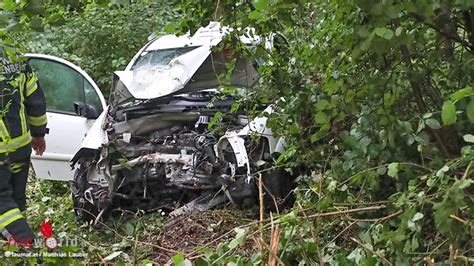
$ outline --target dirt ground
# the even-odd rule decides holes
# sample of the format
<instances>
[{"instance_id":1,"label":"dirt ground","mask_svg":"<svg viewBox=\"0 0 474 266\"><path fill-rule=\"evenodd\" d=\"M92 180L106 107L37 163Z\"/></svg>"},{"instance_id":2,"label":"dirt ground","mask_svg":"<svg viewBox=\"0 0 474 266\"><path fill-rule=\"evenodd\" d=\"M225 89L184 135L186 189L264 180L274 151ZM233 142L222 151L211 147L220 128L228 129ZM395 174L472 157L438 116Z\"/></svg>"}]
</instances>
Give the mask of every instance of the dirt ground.
<instances>
[{"instance_id":1,"label":"dirt ground","mask_svg":"<svg viewBox=\"0 0 474 266\"><path fill-rule=\"evenodd\" d=\"M242 225L256 221L248 218L243 212L233 210L215 210L202 212L191 216L177 218L163 227L163 233L154 239L155 243L174 252L169 252L156 249L157 255L153 260L163 264L169 262L170 258L178 252L197 255L201 253L195 251L202 247L215 248L222 242L231 241L235 236L233 229ZM252 252L253 246L249 243L243 247L244 251Z\"/></svg>"}]
</instances>

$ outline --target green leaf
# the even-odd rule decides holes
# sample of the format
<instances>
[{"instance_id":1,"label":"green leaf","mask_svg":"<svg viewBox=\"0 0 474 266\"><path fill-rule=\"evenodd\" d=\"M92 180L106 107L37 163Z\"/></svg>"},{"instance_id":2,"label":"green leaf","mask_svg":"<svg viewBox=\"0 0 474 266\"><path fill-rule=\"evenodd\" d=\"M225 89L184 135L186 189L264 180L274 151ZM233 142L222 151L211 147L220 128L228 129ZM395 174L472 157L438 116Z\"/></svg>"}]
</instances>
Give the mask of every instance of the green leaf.
<instances>
[{"instance_id":1,"label":"green leaf","mask_svg":"<svg viewBox=\"0 0 474 266\"><path fill-rule=\"evenodd\" d=\"M109 4L109 1L107 0L95 0L95 4L96 3L101 6L105 6Z\"/></svg>"},{"instance_id":2,"label":"green leaf","mask_svg":"<svg viewBox=\"0 0 474 266\"><path fill-rule=\"evenodd\" d=\"M387 174L391 177L395 177L394 178L398 177L399 165L399 163L390 163L388 166L388 170Z\"/></svg>"},{"instance_id":3,"label":"green leaf","mask_svg":"<svg viewBox=\"0 0 474 266\"><path fill-rule=\"evenodd\" d=\"M9 19L6 13L5 13L1 11L0 12L0 25L3 25L4 26L8 24L9 20Z\"/></svg>"},{"instance_id":4,"label":"green leaf","mask_svg":"<svg viewBox=\"0 0 474 266\"><path fill-rule=\"evenodd\" d=\"M315 115L314 120L316 124L324 124L328 121L328 117L327 114L321 111L320 111Z\"/></svg>"},{"instance_id":5,"label":"green leaf","mask_svg":"<svg viewBox=\"0 0 474 266\"><path fill-rule=\"evenodd\" d=\"M253 10L255 11L250 12L248 16L250 19L257 20L263 17L261 16L263 16L265 15L260 12L261 11L255 10Z\"/></svg>"},{"instance_id":6,"label":"green leaf","mask_svg":"<svg viewBox=\"0 0 474 266\"><path fill-rule=\"evenodd\" d=\"M412 221L414 222L419 220L423 218L424 216L422 213L418 212L413 216Z\"/></svg>"},{"instance_id":7,"label":"green leaf","mask_svg":"<svg viewBox=\"0 0 474 266\"><path fill-rule=\"evenodd\" d=\"M433 113L429 112L427 114L426 112L423 116L424 119L427 119L432 117L433 115Z\"/></svg>"},{"instance_id":8,"label":"green leaf","mask_svg":"<svg viewBox=\"0 0 474 266\"><path fill-rule=\"evenodd\" d=\"M375 35L375 34L373 31L369 36L369 37L364 40L361 44L360 48L362 51L366 51L369 50L370 47L373 39Z\"/></svg>"},{"instance_id":9,"label":"green leaf","mask_svg":"<svg viewBox=\"0 0 474 266\"><path fill-rule=\"evenodd\" d=\"M297 217L297 215L295 211L293 209L291 212L283 216L279 219L277 220L279 224L280 223L291 222L295 222Z\"/></svg>"},{"instance_id":10,"label":"green leaf","mask_svg":"<svg viewBox=\"0 0 474 266\"><path fill-rule=\"evenodd\" d=\"M2 0L4 1L0 1L1 9L8 11L9 11L13 10L16 6L15 0Z\"/></svg>"},{"instance_id":11,"label":"green leaf","mask_svg":"<svg viewBox=\"0 0 474 266\"><path fill-rule=\"evenodd\" d=\"M43 32L44 30L42 21L39 17L35 17L30 21L29 25L32 30L39 32Z\"/></svg>"},{"instance_id":12,"label":"green leaf","mask_svg":"<svg viewBox=\"0 0 474 266\"><path fill-rule=\"evenodd\" d=\"M444 176L446 172L448 172L450 168L448 168L450 167L446 165L444 166L439 170L437 171L436 176L437 177L442 177Z\"/></svg>"},{"instance_id":13,"label":"green leaf","mask_svg":"<svg viewBox=\"0 0 474 266\"><path fill-rule=\"evenodd\" d=\"M395 36L398 36L396 37L400 36L403 30L403 28L401 27L397 27L397 29L395 31Z\"/></svg>"},{"instance_id":14,"label":"green leaf","mask_svg":"<svg viewBox=\"0 0 474 266\"><path fill-rule=\"evenodd\" d=\"M37 0L35 1L28 1L26 7L23 9L30 15L41 15L45 13L45 8L41 5L43 5L43 1Z\"/></svg>"},{"instance_id":15,"label":"green leaf","mask_svg":"<svg viewBox=\"0 0 474 266\"><path fill-rule=\"evenodd\" d=\"M429 127L433 129L437 129L441 128L441 126L439 122L436 119L430 118L425 121L425 122Z\"/></svg>"},{"instance_id":16,"label":"green leaf","mask_svg":"<svg viewBox=\"0 0 474 266\"><path fill-rule=\"evenodd\" d=\"M311 137L311 143L313 143L317 142L320 138L320 134L321 133L318 132L314 133Z\"/></svg>"},{"instance_id":17,"label":"green leaf","mask_svg":"<svg viewBox=\"0 0 474 266\"><path fill-rule=\"evenodd\" d=\"M466 109L466 114L468 118L471 123L474 123L474 99L473 99L467 104Z\"/></svg>"},{"instance_id":18,"label":"green leaf","mask_svg":"<svg viewBox=\"0 0 474 266\"><path fill-rule=\"evenodd\" d=\"M472 87L468 86L464 88L457 91L452 94L451 93L450 99L455 102L466 97L468 97L474 95L474 90Z\"/></svg>"},{"instance_id":19,"label":"green leaf","mask_svg":"<svg viewBox=\"0 0 474 266\"><path fill-rule=\"evenodd\" d=\"M258 10L262 10L267 8L269 4L269 0L259 0L254 3L254 7Z\"/></svg>"},{"instance_id":20,"label":"green leaf","mask_svg":"<svg viewBox=\"0 0 474 266\"><path fill-rule=\"evenodd\" d=\"M170 23L166 25L163 30L165 31L163 32L170 33L168 34L173 33L175 32L177 28L177 24L175 23Z\"/></svg>"},{"instance_id":21,"label":"green leaf","mask_svg":"<svg viewBox=\"0 0 474 266\"><path fill-rule=\"evenodd\" d=\"M456 229L460 224L449 217L452 214L458 212L460 207L465 205L468 202L465 202L465 188L471 186L474 182L470 179L462 179L460 180L456 180L448 189L444 194L443 199L441 202L436 203L433 205L435 222L436 226L440 232L444 234L448 234L452 237L457 237L459 233Z\"/></svg>"},{"instance_id":22,"label":"green leaf","mask_svg":"<svg viewBox=\"0 0 474 266\"><path fill-rule=\"evenodd\" d=\"M394 35L394 33L390 28L388 31L387 30L383 36L383 38L387 39L388 40L392 39Z\"/></svg>"},{"instance_id":23,"label":"green leaf","mask_svg":"<svg viewBox=\"0 0 474 266\"><path fill-rule=\"evenodd\" d=\"M467 134L463 136L464 141L468 142L469 143L474 143L474 135L470 134Z\"/></svg>"},{"instance_id":24,"label":"green leaf","mask_svg":"<svg viewBox=\"0 0 474 266\"><path fill-rule=\"evenodd\" d=\"M185 259L185 257L183 253L179 253L172 257L172 261L174 266L192 266L192 262L187 259Z\"/></svg>"},{"instance_id":25,"label":"green leaf","mask_svg":"<svg viewBox=\"0 0 474 266\"><path fill-rule=\"evenodd\" d=\"M231 250L236 248L238 246L244 243L246 235L246 230L241 228L235 228L234 230L237 234L235 238L230 242L228 246Z\"/></svg>"},{"instance_id":26,"label":"green leaf","mask_svg":"<svg viewBox=\"0 0 474 266\"><path fill-rule=\"evenodd\" d=\"M130 223L126 222L128 223L125 223L123 229L124 227L124 232L128 235L133 235L134 231L134 226Z\"/></svg>"},{"instance_id":27,"label":"green leaf","mask_svg":"<svg viewBox=\"0 0 474 266\"><path fill-rule=\"evenodd\" d=\"M7 28L6 27L7 32L18 32L22 31L23 28L21 24L19 23L14 22L10 24L9 24Z\"/></svg>"},{"instance_id":28,"label":"green leaf","mask_svg":"<svg viewBox=\"0 0 474 266\"><path fill-rule=\"evenodd\" d=\"M104 258L104 261L110 261L117 257L123 253L122 251L116 251L112 253Z\"/></svg>"},{"instance_id":29,"label":"green leaf","mask_svg":"<svg viewBox=\"0 0 474 266\"><path fill-rule=\"evenodd\" d=\"M454 104L452 101L448 100L449 101L445 101L442 107L442 120L444 125L451 125L455 123L457 119L456 114L456 109Z\"/></svg>"},{"instance_id":30,"label":"green leaf","mask_svg":"<svg viewBox=\"0 0 474 266\"><path fill-rule=\"evenodd\" d=\"M47 23L54 26L59 26L64 24L65 23L65 19L64 18L61 14L57 13L55 14L54 14L49 17L48 18Z\"/></svg>"},{"instance_id":31,"label":"green leaf","mask_svg":"<svg viewBox=\"0 0 474 266\"><path fill-rule=\"evenodd\" d=\"M189 261L185 259L185 255L181 252L175 255L171 258L174 266L179 266L190 265L186 262L190 262Z\"/></svg>"},{"instance_id":32,"label":"green leaf","mask_svg":"<svg viewBox=\"0 0 474 266\"><path fill-rule=\"evenodd\" d=\"M383 38L389 40L393 38L394 34L393 30L390 29L385 27L377 27L375 30L375 34L378 36Z\"/></svg>"},{"instance_id":33,"label":"green leaf","mask_svg":"<svg viewBox=\"0 0 474 266\"><path fill-rule=\"evenodd\" d=\"M384 34L387 29L386 27L377 27L374 32L375 32L376 35L380 37L383 37Z\"/></svg>"},{"instance_id":34,"label":"green leaf","mask_svg":"<svg viewBox=\"0 0 474 266\"><path fill-rule=\"evenodd\" d=\"M395 103L396 99L395 98L390 92L386 92L384 95L384 103L386 107L390 107L391 106Z\"/></svg>"},{"instance_id":35,"label":"green leaf","mask_svg":"<svg viewBox=\"0 0 474 266\"><path fill-rule=\"evenodd\" d=\"M316 110L325 110L330 104L328 100L324 99L321 100L320 100L316 103L315 108L316 106Z\"/></svg>"}]
</instances>

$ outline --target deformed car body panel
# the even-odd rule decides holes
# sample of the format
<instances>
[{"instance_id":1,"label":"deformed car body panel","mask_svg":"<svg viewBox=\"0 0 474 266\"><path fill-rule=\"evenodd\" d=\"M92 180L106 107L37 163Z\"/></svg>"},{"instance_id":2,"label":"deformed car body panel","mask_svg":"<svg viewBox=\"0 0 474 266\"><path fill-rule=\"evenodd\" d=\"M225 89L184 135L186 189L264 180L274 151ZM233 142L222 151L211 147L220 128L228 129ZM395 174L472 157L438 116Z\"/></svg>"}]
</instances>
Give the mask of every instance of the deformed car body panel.
<instances>
[{"instance_id":1,"label":"deformed car body panel","mask_svg":"<svg viewBox=\"0 0 474 266\"><path fill-rule=\"evenodd\" d=\"M81 146L72 159L71 162L76 163L79 158L85 150L91 150L98 151L102 146L108 143L107 135L104 129L103 130L109 108L110 107L106 107L99 117L96 119L88 132L85 137L81 144Z\"/></svg>"},{"instance_id":2,"label":"deformed car body panel","mask_svg":"<svg viewBox=\"0 0 474 266\"><path fill-rule=\"evenodd\" d=\"M250 87L255 84L259 76L253 65L242 58L237 58L230 81L226 84L227 80L219 80L219 74L226 73L227 69L226 64L230 61L224 53L212 51L232 29L220 26L218 22L213 22L205 28L201 28L191 37L187 35L180 36L168 35L155 39L140 50L124 71L115 72L128 91L115 95L114 102L119 104L132 99L142 100L158 98L179 92L184 93L194 89L201 89L227 85L239 87ZM168 56L156 57L162 61L155 61L151 64L145 64L140 59L158 51L165 52L176 51L176 49L187 50L186 54L174 53L175 57L168 61L172 57ZM261 41L258 36L252 37L241 36L240 41L248 45L255 44ZM148 62L152 61L152 56Z\"/></svg>"},{"instance_id":3,"label":"deformed car body panel","mask_svg":"<svg viewBox=\"0 0 474 266\"><path fill-rule=\"evenodd\" d=\"M174 59L166 66L153 67L142 69L115 72L135 99L151 99L160 97L174 93L180 90L184 87L206 59L211 53L209 47L202 46ZM117 99L118 103L129 99Z\"/></svg>"},{"instance_id":4,"label":"deformed car body panel","mask_svg":"<svg viewBox=\"0 0 474 266\"><path fill-rule=\"evenodd\" d=\"M250 122L244 111L230 112L234 97L220 95L217 89L225 85L241 88L249 88L255 85L259 77L254 65L237 54L212 50L230 30L212 22L208 27L202 28L193 36L163 36L146 45L134 58L125 71L115 72L111 104L97 120L85 140L80 151L74 156L73 164L79 164L72 188L76 214L81 217L91 214L101 217L110 207L149 209L163 208L173 210L174 214L210 208L227 201L242 207L254 201L255 184L251 178L254 171L263 165L272 163L272 155L284 149L284 139L273 136L271 129L266 127L267 117L258 117ZM207 129L211 120L219 112L225 134ZM229 63L232 70L229 80L222 80L222 76L229 76ZM241 38L247 45L256 40ZM264 112L271 113L273 107L267 107Z\"/></svg>"},{"instance_id":5,"label":"deformed car body panel","mask_svg":"<svg viewBox=\"0 0 474 266\"><path fill-rule=\"evenodd\" d=\"M200 117L199 113L191 112L185 112L187 113L175 114L163 113L150 115L135 119L125 121L113 124L114 133L119 134L128 133L134 135L142 135L150 132L159 130L171 127L180 122L195 122ZM157 121L160 121L160 123L153 123Z\"/></svg>"},{"instance_id":6,"label":"deformed car body panel","mask_svg":"<svg viewBox=\"0 0 474 266\"><path fill-rule=\"evenodd\" d=\"M124 85L128 92L119 94L114 97L114 103L119 104L131 100L145 100L157 98L178 93L184 93L201 89L210 88L226 85L238 87L252 87L258 79L258 74L254 66L241 58L237 58L233 72L229 81L219 79L219 75L226 73L227 69L226 65L231 60L226 60L221 53L213 53L208 46L201 46L185 54L179 56L171 60L170 63L164 66L159 66L122 71L116 71L115 74Z\"/></svg>"},{"instance_id":7,"label":"deformed car body panel","mask_svg":"<svg viewBox=\"0 0 474 266\"><path fill-rule=\"evenodd\" d=\"M231 145L236 158L236 167L245 167L248 179L251 177L251 170L249 156L247 152L247 148L245 142L245 137L252 135L261 137L266 139L268 144L268 150L271 155L285 151L286 144L283 137L275 137L271 129L266 126L268 118L264 116L258 117L249 122L246 126L239 130L226 132L219 140L215 146L215 151L218 157L224 160L224 151L227 145ZM273 107L269 106L264 111L264 113L271 114L273 111Z\"/></svg>"}]
</instances>

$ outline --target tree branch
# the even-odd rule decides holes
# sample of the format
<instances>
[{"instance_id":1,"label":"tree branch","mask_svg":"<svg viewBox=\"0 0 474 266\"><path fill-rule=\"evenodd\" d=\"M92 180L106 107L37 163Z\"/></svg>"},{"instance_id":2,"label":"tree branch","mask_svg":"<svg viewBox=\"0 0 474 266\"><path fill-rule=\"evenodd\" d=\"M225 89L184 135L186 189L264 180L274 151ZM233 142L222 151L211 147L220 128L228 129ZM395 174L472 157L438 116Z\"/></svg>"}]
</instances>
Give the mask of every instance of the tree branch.
<instances>
[{"instance_id":1,"label":"tree branch","mask_svg":"<svg viewBox=\"0 0 474 266\"><path fill-rule=\"evenodd\" d=\"M429 22L422 16L418 14L414 13L410 13L411 16L414 17L417 21L422 23L426 25L434 30L447 39L449 39L457 42L464 46L470 53L474 52L474 46L470 43L463 39L456 33L450 31L450 32L443 31L443 30L437 27L433 24Z\"/></svg>"}]
</instances>

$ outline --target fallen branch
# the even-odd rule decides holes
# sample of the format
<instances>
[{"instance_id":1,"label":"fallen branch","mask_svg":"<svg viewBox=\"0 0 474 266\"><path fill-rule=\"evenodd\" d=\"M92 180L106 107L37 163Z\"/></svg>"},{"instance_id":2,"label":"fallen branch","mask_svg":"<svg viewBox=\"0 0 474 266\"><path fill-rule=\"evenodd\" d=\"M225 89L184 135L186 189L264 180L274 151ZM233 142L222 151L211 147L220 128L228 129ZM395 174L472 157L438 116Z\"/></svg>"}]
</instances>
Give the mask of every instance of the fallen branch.
<instances>
[{"instance_id":1,"label":"fallen branch","mask_svg":"<svg viewBox=\"0 0 474 266\"><path fill-rule=\"evenodd\" d=\"M467 224L467 221L453 214L451 214L450 217L451 218L465 224Z\"/></svg>"},{"instance_id":2,"label":"fallen branch","mask_svg":"<svg viewBox=\"0 0 474 266\"><path fill-rule=\"evenodd\" d=\"M280 265L285 265L277 255L278 254L272 254L272 251L270 247L265 243L263 239L258 239L259 243L260 241L262 245L269 250L269 252L276 260L279 266Z\"/></svg>"},{"instance_id":3,"label":"fallen branch","mask_svg":"<svg viewBox=\"0 0 474 266\"><path fill-rule=\"evenodd\" d=\"M339 233L330 241L323 247L323 249L327 248L327 246L331 243L332 243L344 233L348 230L355 224L357 223L355 222L353 222L350 224Z\"/></svg>"},{"instance_id":4,"label":"fallen branch","mask_svg":"<svg viewBox=\"0 0 474 266\"><path fill-rule=\"evenodd\" d=\"M356 239L352 237L350 239L354 242L358 244L360 246L365 250L373 254L378 257L384 262L388 265L393 265L390 261L386 259L383 255L377 252L376 252Z\"/></svg>"},{"instance_id":5,"label":"fallen branch","mask_svg":"<svg viewBox=\"0 0 474 266\"><path fill-rule=\"evenodd\" d=\"M456 256L456 259L458 259L462 260L467 263L471 263L471 266L474 262L474 258L470 258L465 256Z\"/></svg>"},{"instance_id":6,"label":"fallen branch","mask_svg":"<svg viewBox=\"0 0 474 266\"><path fill-rule=\"evenodd\" d=\"M259 200L259 226L260 236L263 240L263 231L264 213L264 200L263 183L262 176L263 175L259 174L258 181Z\"/></svg>"},{"instance_id":7,"label":"fallen branch","mask_svg":"<svg viewBox=\"0 0 474 266\"><path fill-rule=\"evenodd\" d=\"M473 163L473 161L471 161L468 165L462 177L462 179L466 179L466 177L467 177L471 167Z\"/></svg>"},{"instance_id":8,"label":"fallen branch","mask_svg":"<svg viewBox=\"0 0 474 266\"><path fill-rule=\"evenodd\" d=\"M455 255L457 252L455 249L453 244L451 243L449 246L450 255L449 256L449 265L452 266L454 265L455 261Z\"/></svg>"},{"instance_id":9,"label":"fallen branch","mask_svg":"<svg viewBox=\"0 0 474 266\"><path fill-rule=\"evenodd\" d=\"M342 182L337 185L340 186L341 186L348 183L354 178L362 174L376 170L387 167L390 165L388 164L385 164L381 165L366 169L359 172L351 176ZM433 170L422 165L420 165L415 163L403 162L399 162L397 163L401 166L403 165L407 166L411 166L419 168L429 173L433 172Z\"/></svg>"},{"instance_id":10,"label":"fallen branch","mask_svg":"<svg viewBox=\"0 0 474 266\"><path fill-rule=\"evenodd\" d=\"M158 245L146 242L136 240L136 243L143 244L141 245L149 246L160 249L167 252L175 254L179 253L177 252L179 251L169 249ZM123 240L132 241L134 241L124 236L119 233L114 229L107 225L103 222L102 221L98 221L99 225L100 224L115 234L115 235ZM77 208L75 209L80 209L88 213L93 216L95 215L93 214L87 210L81 208Z\"/></svg>"},{"instance_id":11,"label":"fallen branch","mask_svg":"<svg viewBox=\"0 0 474 266\"><path fill-rule=\"evenodd\" d=\"M324 264L320 249L319 244L319 239L318 235L314 232L313 227L310 227L310 231L313 239L315 241L316 247L316 253L318 257L319 263L320 266L323 266ZM305 211L303 210L302 212L305 218L307 219L307 215ZM298 201L298 205L302 210L302 207L300 203Z\"/></svg>"},{"instance_id":12,"label":"fallen branch","mask_svg":"<svg viewBox=\"0 0 474 266\"><path fill-rule=\"evenodd\" d=\"M384 217L379 218L367 219L359 219L353 218L350 216L347 217L349 220L357 222L383 222L388 220L401 214L405 210L401 210L394 213Z\"/></svg>"},{"instance_id":13,"label":"fallen branch","mask_svg":"<svg viewBox=\"0 0 474 266\"><path fill-rule=\"evenodd\" d=\"M279 244L280 234L279 226L278 225L274 226L272 223L271 235L269 252L270 252L269 266L274 266L277 264L277 260L279 260L278 255L278 248Z\"/></svg>"},{"instance_id":14,"label":"fallen branch","mask_svg":"<svg viewBox=\"0 0 474 266\"><path fill-rule=\"evenodd\" d=\"M377 206L366 207L340 211L330 212L324 213L320 213L311 215L304 217L307 219L315 218L332 216L345 214L350 213L370 211L383 209L387 207L384 205L379 205ZM223 238L233 233L234 232L234 228L224 234L206 244L202 246L204 248L209 246ZM199 252L199 250L196 250L186 255L190 259L194 259L204 256L202 255L192 256ZM245 228L257 225L261 222L259 221L254 221L247 224L238 227ZM265 222L269 222L273 219L266 219ZM264 228L265 229L269 227L268 223ZM288 223L286 222L281 222L281 224ZM260 232L257 231L250 235Z\"/></svg>"},{"instance_id":15,"label":"fallen branch","mask_svg":"<svg viewBox=\"0 0 474 266\"><path fill-rule=\"evenodd\" d=\"M430 256L428 256L424 258L424 259L426 263L426 265L431 266L435 266L435 262L433 258Z\"/></svg>"},{"instance_id":16,"label":"fallen branch","mask_svg":"<svg viewBox=\"0 0 474 266\"><path fill-rule=\"evenodd\" d=\"M260 239L262 243L259 245L262 258L262 261L265 261L264 250L264 246L261 244L264 242L263 237L263 229L264 223L263 225L264 217L264 198L263 185L262 174L258 174L258 183L259 203L259 227Z\"/></svg>"},{"instance_id":17,"label":"fallen branch","mask_svg":"<svg viewBox=\"0 0 474 266\"><path fill-rule=\"evenodd\" d=\"M307 216L308 219L315 218L331 216L346 214L351 213L362 212L369 211L378 210L386 208L386 206L384 205L376 205L378 206L365 207L353 209L338 211L333 212L321 213L314 214Z\"/></svg>"},{"instance_id":18,"label":"fallen branch","mask_svg":"<svg viewBox=\"0 0 474 266\"><path fill-rule=\"evenodd\" d=\"M383 205L387 204L391 204L394 202L387 200L382 200L384 201L368 202L350 203L333 203L334 206L353 206L370 205L378 205L383 204Z\"/></svg>"}]
</instances>

